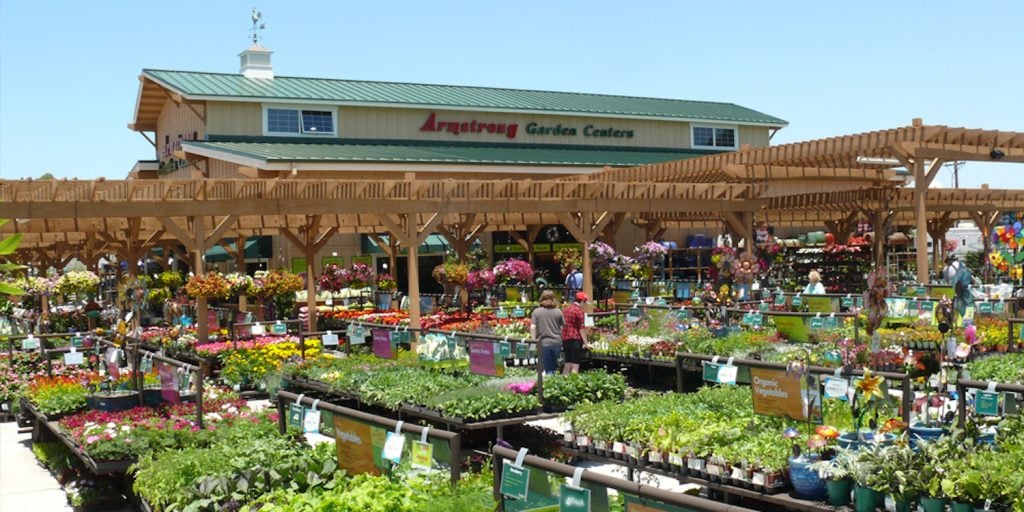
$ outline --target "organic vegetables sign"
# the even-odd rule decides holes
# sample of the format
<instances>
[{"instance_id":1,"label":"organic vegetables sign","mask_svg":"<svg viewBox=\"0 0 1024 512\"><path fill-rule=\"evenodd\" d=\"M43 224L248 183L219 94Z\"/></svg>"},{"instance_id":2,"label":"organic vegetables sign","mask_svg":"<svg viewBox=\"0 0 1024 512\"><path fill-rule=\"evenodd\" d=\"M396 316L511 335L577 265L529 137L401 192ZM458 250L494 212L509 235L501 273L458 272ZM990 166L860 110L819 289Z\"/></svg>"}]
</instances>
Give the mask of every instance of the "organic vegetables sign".
<instances>
[{"instance_id":1,"label":"organic vegetables sign","mask_svg":"<svg viewBox=\"0 0 1024 512\"><path fill-rule=\"evenodd\" d=\"M495 342L483 340L470 340L467 344L469 349L470 369L472 373L489 376L500 377L504 377L504 360L496 346Z\"/></svg>"},{"instance_id":2,"label":"organic vegetables sign","mask_svg":"<svg viewBox=\"0 0 1024 512\"><path fill-rule=\"evenodd\" d=\"M803 421L809 420L818 423L822 423L819 382L816 376L810 377L811 381L808 386L807 378L798 374L789 374L784 370L776 370L751 368L751 381L753 396L753 410L757 414L776 416Z\"/></svg>"}]
</instances>

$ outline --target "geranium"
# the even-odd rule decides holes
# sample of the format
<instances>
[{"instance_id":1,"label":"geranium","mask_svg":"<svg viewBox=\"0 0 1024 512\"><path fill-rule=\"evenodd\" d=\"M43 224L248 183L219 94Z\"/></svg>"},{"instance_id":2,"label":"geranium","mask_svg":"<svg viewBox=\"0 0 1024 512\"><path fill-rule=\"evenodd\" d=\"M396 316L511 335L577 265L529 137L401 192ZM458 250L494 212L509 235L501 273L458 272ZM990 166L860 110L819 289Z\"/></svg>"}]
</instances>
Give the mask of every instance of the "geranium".
<instances>
[{"instance_id":1,"label":"geranium","mask_svg":"<svg viewBox=\"0 0 1024 512\"><path fill-rule=\"evenodd\" d=\"M60 277L54 284L54 292L61 294L86 294L95 293L98 289L100 278L94 272L88 271L71 271Z\"/></svg>"},{"instance_id":2,"label":"geranium","mask_svg":"<svg viewBox=\"0 0 1024 512\"><path fill-rule=\"evenodd\" d=\"M467 289L474 291L482 291L493 287L496 282L496 277L491 269L483 269L481 270L469 272L466 282Z\"/></svg>"},{"instance_id":3,"label":"geranium","mask_svg":"<svg viewBox=\"0 0 1024 512\"><path fill-rule=\"evenodd\" d=\"M504 260L496 265L493 270L494 274L499 281L504 284L522 284L531 282L534 275L534 271L528 262L514 258Z\"/></svg>"},{"instance_id":4,"label":"geranium","mask_svg":"<svg viewBox=\"0 0 1024 512\"><path fill-rule=\"evenodd\" d=\"M197 298L218 299L225 298L229 295L230 284L219 272L210 272L192 276L185 286L186 294L191 297Z\"/></svg>"}]
</instances>

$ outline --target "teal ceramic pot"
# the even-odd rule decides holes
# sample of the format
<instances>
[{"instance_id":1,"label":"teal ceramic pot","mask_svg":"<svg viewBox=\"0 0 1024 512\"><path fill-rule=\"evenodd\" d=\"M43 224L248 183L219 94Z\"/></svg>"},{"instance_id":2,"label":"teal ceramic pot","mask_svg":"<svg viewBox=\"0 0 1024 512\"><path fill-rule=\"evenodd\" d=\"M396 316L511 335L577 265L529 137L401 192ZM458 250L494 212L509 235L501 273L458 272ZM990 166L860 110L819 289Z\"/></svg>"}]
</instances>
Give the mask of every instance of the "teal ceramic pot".
<instances>
[{"instance_id":1,"label":"teal ceramic pot","mask_svg":"<svg viewBox=\"0 0 1024 512\"><path fill-rule=\"evenodd\" d=\"M917 448L919 443L933 441L946 434L949 431L941 427L929 427L925 426L919 422L916 422L910 425L910 431L909 440L912 448Z\"/></svg>"}]
</instances>

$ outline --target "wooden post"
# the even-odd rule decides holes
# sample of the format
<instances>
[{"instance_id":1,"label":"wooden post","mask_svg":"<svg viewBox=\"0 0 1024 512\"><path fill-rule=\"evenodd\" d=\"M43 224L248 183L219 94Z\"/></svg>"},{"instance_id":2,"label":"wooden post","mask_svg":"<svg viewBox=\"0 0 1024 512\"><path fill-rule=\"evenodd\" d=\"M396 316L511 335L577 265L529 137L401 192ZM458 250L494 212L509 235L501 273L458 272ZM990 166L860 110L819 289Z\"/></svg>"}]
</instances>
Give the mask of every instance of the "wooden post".
<instances>
[{"instance_id":1,"label":"wooden post","mask_svg":"<svg viewBox=\"0 0 1024 512\"><path fill-rule=\"evenodd\" d=\"M311 254L307 252L306 258L307 304L307 329L311 332L317 331L317 319L318 315L317 306L315 260L315 253Z\"/></svg>"},{"instance_id":2,"label":"wooden post","mask_svg":"<svg viewBox=\"0 0 1024 512\"><path fill-rule=\"evenodd\" d=\"M414 351L418 342L418 330L421 326L420 292L418 264L418 256L417 229L415 217L410 215L407 219L407 224L402 243L407 245L407 271L410 327L414 330L411 345ZM392 232L392 238L398 235Z\"/></svg>"},{"instance_id":3,"label":"wooden post","mask_svg":"<svg viewBox=\"0 0 1024 512\"><path fill-rule=\"evenodd\" d=\"M205 229L202 217L192 217L193 229L193 240L195 245L193 248L193 274L200 275L204 273ZM204 297L197 297L196 320L198 339L198 344L203 344L208 342L209 336L208 311L207 299Z\"/></svg>"},{"instance_id":4,"label":"wooden post","mask_svg":"<svg viewBox=\"0 0 1024 512\"><path fill-rule=\"evenodd\" d=\"M917 280L919 284L929 284L929 272L927 241L928 234L926 201L928 186L923 159L915 157L912 163L913 173L915 182L914 207L916 226L915 248L916 252Z\"/></svg>"}]
</instances>

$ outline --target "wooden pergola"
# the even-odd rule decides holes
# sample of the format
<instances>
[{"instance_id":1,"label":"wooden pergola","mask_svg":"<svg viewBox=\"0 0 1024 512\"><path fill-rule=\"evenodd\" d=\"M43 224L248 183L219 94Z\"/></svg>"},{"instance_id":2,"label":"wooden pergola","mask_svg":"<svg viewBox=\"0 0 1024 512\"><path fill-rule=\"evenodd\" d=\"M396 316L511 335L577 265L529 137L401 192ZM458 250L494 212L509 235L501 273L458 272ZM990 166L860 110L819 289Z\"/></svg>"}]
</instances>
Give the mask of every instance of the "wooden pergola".
<instances>
[{"instance_id":1,"label":"wooden pergola","mask_svg":"<svg viewBox=\"0 0 1024 512\"><path fill-rule=\"evenodd\" d=\"M241 240L252 235L280 234L307 255L307 275L315 276L315 255L335 233L389 234L389 255L394 258L397 243L408 250L409 295L419 296L417 249L429 234L440 230L462 251L483 231L524 229L528 226L563 223L583 245L584 289L592 294L591 265L587 245L626 216L661 212L710 212L722 215L750 216L768 202L757 198L760 186L743 184L705 184L483 180L196 180L0 181L0 218L16 219L0 229L0 233L23 233L22 259L60 262L75 250L90 262L111 251L132 262L158 246L165 248L165 255L174 252L179 244L189 249L194 272L203 272L205 251L227 239ZM315 324L315 292L313 279L307 279L311 329ZM410 301L410 322L418 327L420 318L419 301ZM199 299L198 317L205 318L206 300ZM200 338L206 339L206 322L199 321ZM244 244L238 243L234 253L239 257Z\"/></svg>"},{"instance_id":2,"label":"wooden pergola","mask_svg":"<svg viewBox=\"0 0 1024 512\"><path fill-rule=\"evenodd\" d=\"M753 149L747 148L734 152L624 169L612 169L586 176L575 176L563 180L608 182L625 181L694 183L766 183L783 179L800 179L809 175L821 180L876 179L878 184L869 188L879 188L889 183L891 168L904 167L914 183L913 189L901 189L896 200L897 211L911 211L917 232L916 242L918 282L928 282L927 240L924 234L937 229L929 230L929 211L952 212L967 212L985 233L990 230L1000 209L1014 209L1017 203L1012 200L1002 201L1003 208L995 204L999 197L1011 197L1016 191L964 192L975 196L961 196L929 191L929 187L944 163L953 161L1024 162L1024 133L927 125L915 118L912 126ZM872 219L881 226L889 208L876 204ZM929 208L929 197L936 197ZM819 202L818 208L831 204Z\"/></svg>"}]
</instances>

